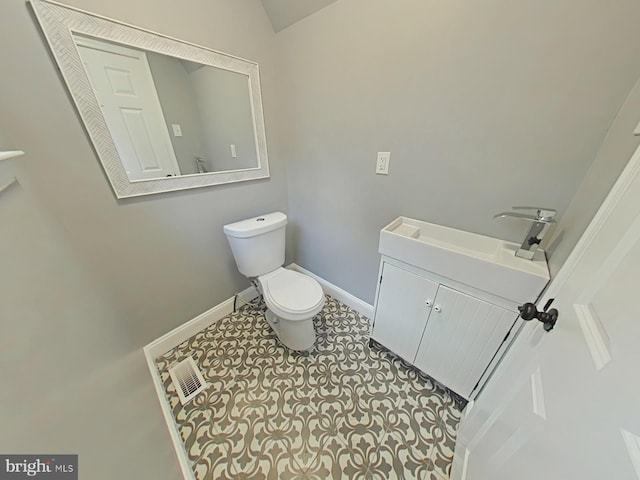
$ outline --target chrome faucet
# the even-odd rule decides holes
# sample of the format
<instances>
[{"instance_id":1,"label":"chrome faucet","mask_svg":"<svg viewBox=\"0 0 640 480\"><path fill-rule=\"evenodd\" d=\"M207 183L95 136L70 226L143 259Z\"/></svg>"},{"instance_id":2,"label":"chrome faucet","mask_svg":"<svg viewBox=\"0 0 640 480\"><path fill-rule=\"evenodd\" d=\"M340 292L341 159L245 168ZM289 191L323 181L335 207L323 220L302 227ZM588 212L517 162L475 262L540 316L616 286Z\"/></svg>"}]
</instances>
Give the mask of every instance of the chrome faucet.
<instances>
[{"instance_id":1,"label":"chrome faucet","mask_svg":"<svg viewBox=\"0 0 640 480\"><path fill-rule=\"evenodd\" d=\"M556 219L552 218L556 215L557 211L554 209L535 207L525 207L520 206L511 208L514 210L520 210L534 212L536 214L513 212L515 211L504 212L494 215L494 219L502 217L511 217L524 219L533 223L524 238L520 247L515 254L516 256L527 259L532 259L541 241L551 224L556 223Z\"/></svg>"},{"instance_id":2,"label":"chrome faucet","mask_svg":"<svg viewBox=\"0 0 640 480\"><path fill-rule=\"evenodd\" d=\"M195 157L196 163L196 165L198 173L207 173L206 166L205 168L205 163L202 159L201 157L197 156Z\"/></svg>"}]
</instances>

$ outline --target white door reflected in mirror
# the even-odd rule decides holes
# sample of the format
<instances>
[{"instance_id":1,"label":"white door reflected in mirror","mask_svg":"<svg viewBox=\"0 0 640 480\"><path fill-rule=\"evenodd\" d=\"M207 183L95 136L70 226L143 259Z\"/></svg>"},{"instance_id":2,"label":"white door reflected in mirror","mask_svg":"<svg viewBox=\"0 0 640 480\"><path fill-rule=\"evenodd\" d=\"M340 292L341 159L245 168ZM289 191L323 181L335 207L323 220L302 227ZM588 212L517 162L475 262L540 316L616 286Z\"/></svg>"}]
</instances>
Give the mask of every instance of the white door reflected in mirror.
<instances>
[{"instance_id":1,"label":"white door reflected in mirror","mask_svg":"<svg viewBox=\"0 0 640 480\"><path fill-rule=\"evenodd\" d=\"M258 163L249 90L248 76L181 59L80 35L74 34L74 40L106 122L130 181L258 167ZM235 145L239 143L245 155L238 159ZM226 145L231 145L231 151L227 150Z\"/></svg>"},{"instance_id":2,"label":"white door reflected in mirror","mask_svg":"<svg viewBox=\"0 0 640 480\"><path fill-rule=\"evenodd\" d=\"M265 178L269 177L267 150L258 65L253 62L73 8L42 0L31 0L31 4L107 176L117 197L123 198Z\"/></svg>"},{"instance_id":3,"label":"white door reflected in mirror","mask_svg":"<svg viewBox=\"0 0 640 480\"><path fill-rule=\"evenodd\" d=\"M180 171L166 126L163 120L163 113L146 56L142 51L92 39L77 37L76 44L105 119L125 169L130 180L138 180L179 175Z\"/></svg>"}]
</instances>

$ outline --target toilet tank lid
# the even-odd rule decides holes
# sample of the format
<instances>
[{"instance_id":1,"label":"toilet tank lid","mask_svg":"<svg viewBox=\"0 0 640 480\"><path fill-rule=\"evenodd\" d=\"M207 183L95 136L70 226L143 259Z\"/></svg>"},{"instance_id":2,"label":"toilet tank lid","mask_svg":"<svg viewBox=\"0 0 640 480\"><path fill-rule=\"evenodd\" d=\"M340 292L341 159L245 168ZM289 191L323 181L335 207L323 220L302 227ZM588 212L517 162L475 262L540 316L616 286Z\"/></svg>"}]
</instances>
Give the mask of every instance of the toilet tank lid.
<instances>
[{"instance_id":1,"label":"toilet tank lid","mask_svg":"<svg viewBox=\"0 0 640 480\"><path fill-rule=\"evenodd\" d=\"M278 212L271 213L226 225L223 228L225 234L232 237L243 238L251 237L266 233L283 227L287 224L287 217L284 213Z\"/></svg>"}]
</instances>

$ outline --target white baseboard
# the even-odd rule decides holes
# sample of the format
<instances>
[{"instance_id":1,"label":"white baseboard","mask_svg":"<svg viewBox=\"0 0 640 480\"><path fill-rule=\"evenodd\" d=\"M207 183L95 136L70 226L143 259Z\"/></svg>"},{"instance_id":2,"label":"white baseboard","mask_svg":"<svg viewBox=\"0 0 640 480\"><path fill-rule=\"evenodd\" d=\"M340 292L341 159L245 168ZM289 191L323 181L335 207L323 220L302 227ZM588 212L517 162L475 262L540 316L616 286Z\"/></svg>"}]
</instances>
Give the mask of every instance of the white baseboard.
<instances>
[{"instance_id":1,"label":"white baseboard","mask_svg":"<svg viewBox=\"0 0 640 480\"><path fill-rule=\"evenodd\" d=\"M155 359L232 312L234 304L234 298L232 297L148 344L143 349L159 401L181 468L185 480L195 480L191 465L184 448L182 439L174 421L173 415L165 396L163 384L155 364ZM307 275L319 282L325 292L369 319L373 317L373 306L305 269L295 264L290 264L287 268ZM255 288L251 287L238 294L238 306L241 306L254 299L259 295Z\"/></svg>"},{"instance_id":2,"label":"white baseboard","mask_svg":"<svg viewBox=\"0 0 640 480\"><path fill-rule=\"evenodd\" d=\"M374 307L360 299L333 284L298 265L292 262L287 268L307 275L319 282L325 292L339 301L371 320L373 317L374 311Z\"/></svg>"},{"instance_id":3,"label":"white baseboard","mask_svg":"<svg viewBox=\"0 0 640 480\"><path fill-rule=\"evenodd\" d=\"M164 393L164 387L155 363L155 359L232 312L234 305L234 297L232 297L148 344L143 349L146 361L151 374L155 389L168 430L177 455L183 476L185 480L196 480L189 460L185 451L182 439L174 421L173 415ZM237 307L241 306L257 297L258 293L255 288L251 287L239 293Z\"/></svg>"},{"instance_id":4,"label":"white baseboard","mask_svg":"<svg viewBox=\"0 0 640 480\"><path fill-rule=\"evenodd\" d=\"M144 347L145 355L149 355L152 360L165 353L191 337L233 311L234 297L231 297L195 318L172 330L166 334L150 343ZM253 287L249 287L238 294L237 308L254 299L258 296L258 292Z\"/></svg>"},{"instance_id":5,"label":"white baseboard","mask_svg":"<svg viewBox=\"0 0 640 480\"><path fill-rule=\"evenodd\" d=\"M162 413L170 435L171 440L173 444L183 476L184 480L196 480L194 473L191 467L191 463L185 450L181 436L175 423L171 409L168 402L165 397L163 384L158 371L155 365L154 358L148 354L147 346L143 348L145 355L146 361L151 374L156 393L158 397Z\"/></svg>"},{"instance_id":6,"label":"white baseboard","mask_svg":"<svg viewBox=\"0 0 640 480\"><path fill-rule=\"evenodd\" d=\"M144 347L145 355L152 360L165 353L233 311L234 298L232 297L213 307L207 311L153 341ZM287 268L307 275L319 282L325 292L356 311L370 319L373 317L374 307L333 284L292 262ZM237 308L255 299L259 294L254 287L249 287L238 294Z\"/></svg>"}]
</instances>

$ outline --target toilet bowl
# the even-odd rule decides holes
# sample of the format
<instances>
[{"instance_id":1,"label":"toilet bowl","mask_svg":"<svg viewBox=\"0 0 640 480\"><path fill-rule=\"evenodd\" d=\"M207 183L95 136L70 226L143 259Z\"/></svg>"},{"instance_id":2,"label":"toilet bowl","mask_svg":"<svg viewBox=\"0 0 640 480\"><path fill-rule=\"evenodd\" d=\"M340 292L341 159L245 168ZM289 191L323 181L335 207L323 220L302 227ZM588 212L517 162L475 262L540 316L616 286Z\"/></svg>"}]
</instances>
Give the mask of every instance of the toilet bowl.
<instances>
[{"instance_id":1,"label":"toilet bowl","mask_svg":"<svg viewBox=\"0 0 640 480\"><path fill-rule=\"evenodd\" d=\"M248 278L255 279L267 307L266 319L283 344L293 350L307 350L313 347L316 337L312 319L324 306L325 298L320 284L314 279L304 274L283 268L285 245L285 228L287 221L287 216L279 211L224 226L224 232L228 240L239 271Z\"/></svg>"},{"instance_id":2,"label":"toilet bowl","mask_svg":"<svg viewBox=\"0 0 640 480\"><path fill-rule=\"evenodd\" d=\"M300 273L282 268L257 278L267 308L266 319L278 336L281 342L292 350L307 350L313 347L315 340L315 331L313 325L313 318L324 307L325 299L321 286L312 278Z\"/></svg>"}]
</instances>

